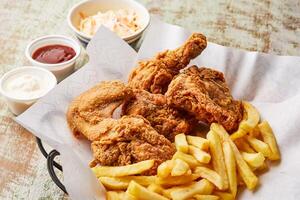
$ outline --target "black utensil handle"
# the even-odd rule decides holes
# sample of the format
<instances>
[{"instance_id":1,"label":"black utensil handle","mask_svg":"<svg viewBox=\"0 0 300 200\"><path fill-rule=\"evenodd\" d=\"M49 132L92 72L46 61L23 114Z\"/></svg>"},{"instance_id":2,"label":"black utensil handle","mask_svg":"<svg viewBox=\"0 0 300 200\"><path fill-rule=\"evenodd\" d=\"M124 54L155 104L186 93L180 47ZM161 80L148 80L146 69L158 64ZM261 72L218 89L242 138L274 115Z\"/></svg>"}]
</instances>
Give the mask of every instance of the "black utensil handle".
<instances>
[{"instance_id":1,"label":"black utensil handle","mask_svg":"<svg viewBox=\"0 0 300 200\"><path fill-rule=\"evenodd\" d=\"M48 155L48 154L43 146L42 142L40 138L36 137L36 141L41 152L46 159L47 159ZM62 166L56 162L54 161L53 160L53 165L58 169L61 171L62 171Z\"/></svg>"},{"instance_id":2,"label":"black utensil handle","mask_svg":"<svg viewBox=\"0 0 300 200\"><path fill-rule=\"evenodd\" d=\"M53 150L48 154L47 161L47 166L49 174L51 178L58 187L67 194L68 194L65 187L59 179L56 174L53 166L55 166L55 162L54 160L56 156L60 155L59 151ZM61 169L60 169L62 172L62 167L59 165Z\"/></svg>"}]
</instances>

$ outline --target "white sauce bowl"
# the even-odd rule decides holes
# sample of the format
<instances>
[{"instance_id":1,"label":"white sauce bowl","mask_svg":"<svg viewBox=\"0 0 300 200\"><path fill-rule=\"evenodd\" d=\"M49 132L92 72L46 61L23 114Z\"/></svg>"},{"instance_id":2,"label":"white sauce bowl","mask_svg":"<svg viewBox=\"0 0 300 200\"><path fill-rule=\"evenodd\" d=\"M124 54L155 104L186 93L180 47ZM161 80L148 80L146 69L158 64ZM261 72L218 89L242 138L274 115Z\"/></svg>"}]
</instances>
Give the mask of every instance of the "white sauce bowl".
<instances>
[{"instance_id":1,"label":"white sauce bowl","mask_svg":"<svg viewBox=\"0 0 300 200\"><path fill-rule=\"evenodd\" d=\"M48 35L36 39L29 43L25 51L25 54L27 58L31 63L34 67L35 66L41 67L50 71L55 75L58 81L61 81L73 72L74 72L74 69L76 61L80 54L81 50L81 48L79 44L74 40L68 37L61 35ZM51 45L55 45L55 44L68 46L74 49L75 53L76 53L74 57L71 59L67 61L61 63L53 64L44 63L37 61L32 58L33 53L38 49L45 46Z\"/></svg>"},{"instance_id":2,"label":"white sauce bowl","mask_svg":"<svg viewBox=\"0 0 300 200\"><path fill-rule=\"evenodd\" d=\"M133 34L122 38L124 40L128 43L131 43L139 39L149 24L150 20L150 16L148 10L144 6L137 2L133 0L86 0L88 1L83 1L73 6L69 12L68 17L68 23L69 27L73 30L78 38L86 43L88 43L92 38L92 37L82 32L78 29L81 19L80 13L82 13L86 16L91 16L97 14L97 12L105 12L109 10L129 9L135 11L139 19L141 28Z\"/></svg>"},{"instance_id":3,"label":"white sauce bowl","mask_svg":"<svg viewBox=\"0 0 300 200\"><path fill-rule=\"evenodd\" d=\"M56 77L49 71L45 69L38 67L26 66L24 67L20 67L13 69L8 72L4 74L0 80L0 92L3 96L5 99L11 112L17 115L21 114L23 112L28 108L40 98L47 94L48 92L56 86L57 82ZM33 75L40 78L38 79L43 81L43 85L44 87L40 94L31 96L23 97L21 97L17 95L13 95L13 92L9 91L8 90L7 88L8 82L23 75Z\"/></svg>"}]
</instances>

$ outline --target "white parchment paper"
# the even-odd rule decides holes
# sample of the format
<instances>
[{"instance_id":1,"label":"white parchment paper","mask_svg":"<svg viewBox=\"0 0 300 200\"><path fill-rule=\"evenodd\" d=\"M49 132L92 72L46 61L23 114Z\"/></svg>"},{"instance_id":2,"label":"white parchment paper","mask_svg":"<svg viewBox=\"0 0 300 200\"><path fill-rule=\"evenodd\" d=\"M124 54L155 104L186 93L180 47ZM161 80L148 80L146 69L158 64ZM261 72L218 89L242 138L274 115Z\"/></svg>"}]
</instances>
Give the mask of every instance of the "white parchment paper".
<instances>
[{"instance_id":1,"label":"white parchment paper","mask_svg":"<svg viewBox=\"0 0 300 200\"><path fill-rule=\"evenodd\" d=\"M135 65L137 60L150 58L160 51L176 48L186 40L191 33L179 27L163 23L153 18L151 24L142 44L138 54L116 35L104 28L101 27L87 48L90 59L89 63L63 81L47 95L18 117L16 121L61 153L61 159L64 171L64 183L71 198L75 200L104 199L104 190L98 183L88 166L91 156L90 147L87 141L74 139L66 124L65 114L69 104L73 98L102 80L120 79L126 81L130 71ZM207 49L190 64L211 67L223 72L235 98L250 101L258 108L263 118L267 119L274 130L282 155L282 161L272 166L268 172L260 176L260 185L254 193L246 190L239 195L239 199L263 200L267 199L278 200L284 199L295 200L300 198L300 57L270 55L254 52L248 52L209 43Z\"/></svg>"}]
</instances>

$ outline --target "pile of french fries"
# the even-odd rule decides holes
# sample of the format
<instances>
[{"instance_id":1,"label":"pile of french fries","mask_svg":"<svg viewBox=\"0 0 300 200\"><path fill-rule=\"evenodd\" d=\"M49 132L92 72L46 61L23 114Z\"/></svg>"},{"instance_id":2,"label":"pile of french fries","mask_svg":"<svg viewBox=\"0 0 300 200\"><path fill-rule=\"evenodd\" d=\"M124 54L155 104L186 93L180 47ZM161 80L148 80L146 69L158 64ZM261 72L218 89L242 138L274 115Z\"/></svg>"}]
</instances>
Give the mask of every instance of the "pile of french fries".
<instances>
[{"instance_id":1,"label":"pile of french fries","mask_svg":"<svg viewBox=\"0 0 300 200\"><path fill-rule=\"evenodd\" d=\"M156 176L143 176L142 173L152 168L154 164L154 160L148 160L125 166L113 167L99 166L92 168L95 174L108 191L107 194L107 199L119 200L123 199L132 200L165 200L169 199L178 200L218 200L216 199L231 200L236 199L237 193L239 187L245 186L250 190L254 190L258 184L258 174L268 168L267 159L271 161L280 160L280 155L279 150L272 130L267 121L260 122L260 117L258 111L249 103L243 101L244 111L244 115L237 131L230 136L221 125L214 123L211 125L210 130L205 138L180 134L175 137L175 144L177 151L173 156L172 160L168 160L159 165Z\"/></svg>"}]
</instances>

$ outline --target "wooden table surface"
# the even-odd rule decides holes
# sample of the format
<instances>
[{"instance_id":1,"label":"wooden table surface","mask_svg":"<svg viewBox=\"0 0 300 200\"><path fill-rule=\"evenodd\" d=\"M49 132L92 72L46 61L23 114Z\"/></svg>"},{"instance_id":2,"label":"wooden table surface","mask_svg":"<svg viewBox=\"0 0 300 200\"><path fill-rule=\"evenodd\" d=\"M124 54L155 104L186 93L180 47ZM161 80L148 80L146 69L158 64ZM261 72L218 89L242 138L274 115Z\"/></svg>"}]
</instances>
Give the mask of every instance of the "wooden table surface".
<instances>
[{"instance_id":1,"label":"wooden table surface","mask_svg":"<svg viewBox=\"0 0 300 200\"><path fill-rule=\"evenodd\" d=\"M283 0L279 1L263 0L242 0L238 1L230 0L138 0L149 9L150 13L160 16L164 21L182 26L193 31L200 31L207 35L209 41L228 46L249 50L284 55L291 55L300 56L300 0ZM46 169L46 161L39 151L33 136L14 122L13 116L9 111L2 97L0 97L0 199L28 199L32 200L55 199L63 199L67 198L56 186L51 180ZM43 35L50 34L64 34L74 37L66 22L67 11L79 0L0 0L0 76L12 68L29 64L24 55L24 50L29 41ZM86 57L84 52L78 64L79 67L84 64Z\"/></svg>"}]
</instances>

